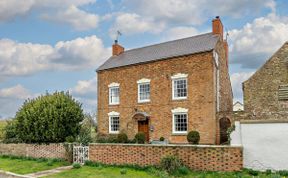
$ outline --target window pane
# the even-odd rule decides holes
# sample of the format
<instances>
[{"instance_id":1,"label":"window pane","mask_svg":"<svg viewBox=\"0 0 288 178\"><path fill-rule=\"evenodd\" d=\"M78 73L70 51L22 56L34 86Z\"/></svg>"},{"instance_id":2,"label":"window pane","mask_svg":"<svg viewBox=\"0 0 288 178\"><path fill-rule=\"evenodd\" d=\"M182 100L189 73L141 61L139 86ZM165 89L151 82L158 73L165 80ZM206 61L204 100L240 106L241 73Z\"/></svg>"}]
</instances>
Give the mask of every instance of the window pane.
<instances>
[{"instance_id":1,"label":"window pane","mask_svg":"<svg viewBox=\"0 0 288 178\"><path fill-rule=\"evenodd\" d=\"M139 84L139 97L140 101L145 100L149 100L150 98L150 84Z\"/></svg>"},{"instance_id":2,"label":"window pane","mask_svg":"<svg viewBox=\"0 0 288 178\"><path fill-rule=\"evenodd\" d=\"M174 127L176 132L183 132L187 131L187 114L174 114Z\"/></svg>"},{"instance_id":3,"label":"window pane","mask_svg":"<svg viewBox=\"0 0 288 178\"><path fill-rule=\"evenodd\" d=\"M110 88L110 103L119 103L119 87L112 87L114 88Z\"/></svg>"},{"instance_id":4,"label":"window pane","mask_svg":"<svg viewBox=\"0 0 288 178\"><path fill-rule=\"evenodd\" d=\"M177 79L179 80L174 80L174 98L185 97L187 97L187 80L185 79Z\"/></svg>"},{"instance_id":5,"label":"window pane","mask_svg":"<svg viewBox=\"0 0 288 178\"><path fill-rule=\"evenodd\" d=\"M110 130L116 132L114 131L119 131L119 117L110 117Z\"/></svg>"}]
</instances>

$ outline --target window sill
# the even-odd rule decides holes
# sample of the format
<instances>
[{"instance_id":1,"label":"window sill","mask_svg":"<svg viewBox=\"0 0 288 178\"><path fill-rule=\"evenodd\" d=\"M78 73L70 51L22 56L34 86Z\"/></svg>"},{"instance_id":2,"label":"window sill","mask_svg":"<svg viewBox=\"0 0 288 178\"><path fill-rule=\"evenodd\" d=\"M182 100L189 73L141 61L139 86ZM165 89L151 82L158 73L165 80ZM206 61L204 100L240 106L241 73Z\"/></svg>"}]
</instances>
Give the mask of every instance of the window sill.
<instances>
[{"instance_id":1,"label":"window sill","mask_svg":"<svg viewBox=\"0 0 288 178\"><path fill-rule=\"evenodd\" d=\"M115 106L120 105L120 103L117 103L113 104L109 104L109 106Z\"/></svg>"},{"instance_id":2,"label":"window sill","mask_svg":"<svg viewBox=\"0 0 288 178\"><path fill-rule=\"evenodd\" d=\"M115 132L109 132L109 134L119 134L119 131Z\"/></svg>"},{"instance_id":3,"label":"window sill","mask_svg":"<svg viewBox=\"0 0 288 178\"><path fill-rule=\"evenodd\" d=\"M138 101L138 104L143 104L152 102L149 100L145 100L147 101Z\"/></svg>"},{"instance_id":4,"label":"window sill","mask_svg":"<svg viewBox=\"0 0 288 178\"><path fill-rule=\"evenodd\" d=\"M172 98L172 101L178 101L181 100L179 101L183 100L187 100L189 98L185 97L187 98Z\"/></svg>"},{"instance_id":5,"label":"window sill","mask_svg":"<svg viewBox=\"0 0 288 178\"><path fill-rule=\"evenodd\" d=\"M189 133L186 132L184 133L172 133L172 136L185 136Z\"/></svg>"}]
</instances>

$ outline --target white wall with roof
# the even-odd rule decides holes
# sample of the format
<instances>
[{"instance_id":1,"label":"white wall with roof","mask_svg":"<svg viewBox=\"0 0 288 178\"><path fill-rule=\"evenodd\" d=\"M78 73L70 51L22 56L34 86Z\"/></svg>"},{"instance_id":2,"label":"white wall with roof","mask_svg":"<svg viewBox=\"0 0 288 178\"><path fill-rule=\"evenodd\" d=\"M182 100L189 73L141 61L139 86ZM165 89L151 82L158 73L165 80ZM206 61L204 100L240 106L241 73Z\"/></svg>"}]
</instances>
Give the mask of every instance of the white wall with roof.
<instances>
[{"instance_id":1,"label":"white wall with roof","mask_svg":"<svg viewBox=\"0 0 288 178\"><path fill-rule=\"evenodd\" d=\"M242 145L244 149L243 150L243 163L245 168L251 168L257 170L265 170L269 169L274 170L288 170L288 122L262 122L264 121L256 122L244 122L235 122L235 131L231 135L231 145Z\"/></svg>"}]
</instances>

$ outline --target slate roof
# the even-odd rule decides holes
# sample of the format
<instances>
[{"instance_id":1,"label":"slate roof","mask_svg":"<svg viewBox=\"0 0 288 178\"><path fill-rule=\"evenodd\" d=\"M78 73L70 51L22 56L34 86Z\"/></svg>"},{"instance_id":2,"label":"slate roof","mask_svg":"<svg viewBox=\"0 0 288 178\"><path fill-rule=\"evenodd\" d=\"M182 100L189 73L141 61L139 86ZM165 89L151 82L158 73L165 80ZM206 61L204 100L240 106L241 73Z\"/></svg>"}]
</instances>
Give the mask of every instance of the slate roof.
<instances>
[{"instance_id":1,"label":"slate roof","mask_svg":"<svg viewBox=\"0 0 288 178\"><path fill-rule=\"evenodd\" d=\"M117 56L112 56L103 64L96 70L99 71L119 67L131 65L136 64L145 63L169 58L174 57L187 55L201 52L210 51L214 49L219 38L220 37L211 33L204 34L191 37L166 42L149 46L128 50Z\"/></svg>"}]
</instances>

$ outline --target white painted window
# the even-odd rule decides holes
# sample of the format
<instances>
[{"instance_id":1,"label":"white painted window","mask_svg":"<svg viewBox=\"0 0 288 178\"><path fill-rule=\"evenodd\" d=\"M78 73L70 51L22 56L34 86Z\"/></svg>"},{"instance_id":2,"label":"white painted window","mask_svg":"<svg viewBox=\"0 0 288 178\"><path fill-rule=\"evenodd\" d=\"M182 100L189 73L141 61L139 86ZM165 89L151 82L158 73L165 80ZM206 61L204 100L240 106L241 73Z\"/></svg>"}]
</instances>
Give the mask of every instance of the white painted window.
<instances>
[{"instance_id":1,"label":"white painted window","mask_svg":"<svg viewBox=\"0 0 288 178\"><path fill-rule=\"evenodd\" d=\"M120 129L119 130L120 126L120 117L119 113L113 111L109 113L108 112L109 120L109 133L111 133L118 134Z\"/></svg>"},{"instance_id":2,"label":"white painted window","mask_svg":"<svg viewBox=\"0 0 288 178\"><path fill-rule=\"evenodd\" d=\"M172 99L175 100L183 99L187 99L188 91L187 85L188 87L187 80L187 74L183 74L177 73L179 74L174 75L171 77L172 81Z\"/></svg>"},{"instance_id":3,"label":"white painted window","mask_svg":"<svg viewBox=\"0 0 288 178\"><path fill-rule=\"evenodd\" d=\"M144 78L142 79L137 81L138 85L138 102L140 103L145 102L149 102L150 100L150 79L146 79Z\"/></svg>"},{"instance_id":4,"label":"white painted window","mask_svg":"<svg viewBox=\"0 0 288 178\"><path fill-rule=\"evenodd\" d=\"M172 120L173 118L172 124L173 122L173 127L172 129L173 133L178 134L186 134L188 129L188 110L183 108L177 108L173 110L172 111L173 116Z\"/></svg>"},{"instance_id":5,"label":"white painted window","mask_svg":"<svg viewBox=\"0 0 288 178\"><path fill-rule=\"evenodd\" d=\"M109 103L110 105L114 105L119 104L119 95L120 93L119 88L119 84L117 83L112 83L108 86L109 88Z\"/></svg>"}]
</instances>

